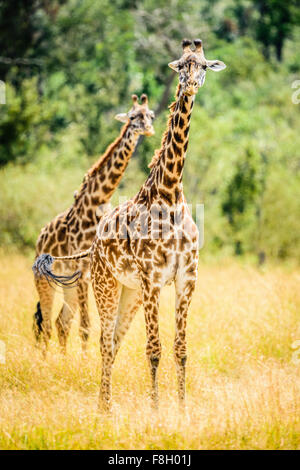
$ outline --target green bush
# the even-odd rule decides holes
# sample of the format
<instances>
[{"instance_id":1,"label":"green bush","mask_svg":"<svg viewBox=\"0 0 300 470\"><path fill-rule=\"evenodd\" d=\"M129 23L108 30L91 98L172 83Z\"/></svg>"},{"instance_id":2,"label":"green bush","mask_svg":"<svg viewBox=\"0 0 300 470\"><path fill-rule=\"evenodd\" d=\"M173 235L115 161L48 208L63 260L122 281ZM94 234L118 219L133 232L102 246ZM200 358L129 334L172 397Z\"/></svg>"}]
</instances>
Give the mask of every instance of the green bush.
<instances>
[{"instance_id":1,"label":"green bush","mask_svg":"<svg viewBox=\"0 0 300 470\"><path fill-rule=\"evenodd\" d=\"M41 227L72 203L74 193L88 168L118 134L120 126L113 118L115 113L128 111L131 93L149 92L151 109L157 109L162 101L164 109L155 122L156 135L150 139L144 139L131 162L112 201L117 205L119 196L132 197L145 179L154 150L159 147L168 114L167 101L161 99L170 87L169 103L173 98L177 77L171 85L172 74L166 63L180 56L179 40L183 36L202 36L207 58L224 60L228 67L219 74L208 70L205 85L198 93L191 123L190 139L184 174L185 197L191 204L205 203L205 250L209 253L219 252L256 255L262 252L268 256L282 259L292 257L300 261L299 226L299 168L300 126L299 107L291 102L292 84L298 78L300 34L296 7L292 22L286 24L284 46L276 60L276 35L271 34L272 44L268 45L257 34L260 13L257 2L245 1L198 2L175 0L173 9L164 1L132 1L103 2L67 0L51 8L32 3L28 27L33 23L34 29L26 48L18 34L18 28L13 33L26 60L41 60L39 67L0 64L0 73L6 71L7 104L0 106L0 244L33 247ZM268 13L276 28L280 25L274 16L279 3L275 2L273 10ZM20 10L13 23L21 22L24 14ZM0 24L5 23L0 10Z\"/></svg>"}]
</instances>

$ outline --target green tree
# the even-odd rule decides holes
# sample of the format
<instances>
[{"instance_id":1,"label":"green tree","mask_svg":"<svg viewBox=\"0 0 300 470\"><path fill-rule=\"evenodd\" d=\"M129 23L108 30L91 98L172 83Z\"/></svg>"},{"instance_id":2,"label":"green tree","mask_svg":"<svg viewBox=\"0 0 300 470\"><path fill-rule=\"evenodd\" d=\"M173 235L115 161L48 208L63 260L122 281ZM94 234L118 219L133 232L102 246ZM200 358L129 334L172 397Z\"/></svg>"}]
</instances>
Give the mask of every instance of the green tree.
<instances>
[{"instance_id":1,"label":"green tree","mask_svg":"<svg viewBox=\"0 0 300 470\"><path fill-rule=\"evenodd\" d=\"M282 53L284 44L287 38L289 38L291 34L293 25L299 22L299 7L297 0L281 1L283 0L253 0L253 3L258 13L258 17L255 23L257 40L263 44L263 48L266 58L270 58L270 52L271 46L275 48L276 57L280 62L282 59Z\"/></svg>"},{"instance_id":2,"label":"green tree","mask_svg":"<svg viewBox=\"0 0 300 470\"><path fill-rule=\"evenodd\" d=\"M0 106L0 167L9 162L18 161L23 163L33 159L40 150L44 144L48 143L50 138L48 130L51 117L51 107L46 105L45 101L40 99L37 89L37 78L24 79L17 92L13 86L7 85L6 89L7 99L7 104Z\"/></svg>"},{"instance_id":3,"label":"green tree","mask_svg":"<svg viewBox=\"0 0 300 470\"><path fill-rule=\"evenodd\" d=\"M251 149L247 149L244 157L242 161L238 161L234 173L225 190L224 198L221 206L223 214L227 217L229 225L231 229L235 251L235 254L240 255L245 251L241 234L247 224L251 223L253 217L258 216L256 203L262 187L260 161L260 157L256 152Z\"/></svg>"}]
</instances>

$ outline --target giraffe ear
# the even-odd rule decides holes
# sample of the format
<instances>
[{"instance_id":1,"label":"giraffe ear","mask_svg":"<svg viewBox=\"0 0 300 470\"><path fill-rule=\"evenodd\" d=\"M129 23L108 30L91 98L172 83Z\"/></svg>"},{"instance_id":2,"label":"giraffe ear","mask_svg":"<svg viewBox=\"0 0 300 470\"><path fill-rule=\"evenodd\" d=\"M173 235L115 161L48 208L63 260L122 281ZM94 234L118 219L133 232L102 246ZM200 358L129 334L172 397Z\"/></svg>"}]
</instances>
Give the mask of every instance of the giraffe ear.
<instances>
[{"instance_id":1,"label":"giraffe ear","mask_svg":"<svg viewBox=\"0 0 300 470\"><path fill-rule=\"evenodd\" d=\"M179 60L175 60L177 61L175 61L171 62L167 65L176 72L179 72Z\"/></svg>"},{"instance_id":2,"label":"giraffe ear","mask_svg":"<svg viewBox=\"0 0 300 470\"><path fill-rule=\"evenodd\" d=\"M126 113L122 113L115 115L115 119L121 122L126 123L128 121L128 117Z\"/></svg>"},{"instance_id":3,"label":"giraffe ear","mask_svg":"<svg viewBox=\"0 0 300 470\"><path fill-rule=\"evenodd\" d=\"M224 62L217 60L206 60L206 64L209 69L215 71L220 71L226 68L226 66Z\"/></svg>"}]
</instances>

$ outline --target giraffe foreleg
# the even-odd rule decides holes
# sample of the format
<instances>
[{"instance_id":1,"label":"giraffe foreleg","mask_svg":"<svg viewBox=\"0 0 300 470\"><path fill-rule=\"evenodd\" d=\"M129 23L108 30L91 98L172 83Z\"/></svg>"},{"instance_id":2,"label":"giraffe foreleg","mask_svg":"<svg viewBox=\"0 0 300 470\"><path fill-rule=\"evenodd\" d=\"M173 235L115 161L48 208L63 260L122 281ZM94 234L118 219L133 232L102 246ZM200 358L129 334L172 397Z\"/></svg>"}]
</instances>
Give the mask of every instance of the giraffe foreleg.
<instances>
[{"instance_id":1,"label":"giraffe foreleg","mask_svg":"<svg viewBox=\"0 0 300 470\"><path fill-rule=\"evenodd\" d=\"M185 377L187 356L186 343L186 331L188 311L192 297L193 292L195 288L196 277L184 277L184 280L178 278L175 285L176 289L176 301L175 324L174 354L177 373L178 387L178 394L180 406L184 409L185 403Z\"/></svg>"},{"instance_id":2,"label":"giraffe foreleg","mask_svg":"<svg viewBox=\"0 0 300 470\"><path fill-rule=\"evenodd\" d=\"M158 316L160 292L160 287L155 287L147 280L143 280L142 284L143 304L145 313L146 331L147 340L146 353L150 369L152 386L151 393L152 405L154 409L158 409L158 386L157 375L158 367L161 355L161 345L159 335L159 329Z\"/></svg>"}]
</instances>

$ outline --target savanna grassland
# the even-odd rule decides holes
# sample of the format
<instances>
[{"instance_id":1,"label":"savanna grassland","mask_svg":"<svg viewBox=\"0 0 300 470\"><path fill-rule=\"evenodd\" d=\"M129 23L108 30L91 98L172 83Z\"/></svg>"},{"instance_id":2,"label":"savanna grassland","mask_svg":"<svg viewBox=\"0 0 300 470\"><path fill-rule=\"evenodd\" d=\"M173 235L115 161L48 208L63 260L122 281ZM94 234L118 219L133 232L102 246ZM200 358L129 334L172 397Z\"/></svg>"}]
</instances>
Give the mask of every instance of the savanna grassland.
<instances>
[{"instance_id":1,"label":"savanna grassland","mask_svg":"<svg viewBox=\"0 0 300 470\"><path fill-rule=\"evenodd\" d=\"M187 417L179 416L177 410L175 369L172 354L172 344L174 333L174 287L164 289L160 307L160 328L163 352L159 373L160 395L160 410L157 416L153 416L148 399L149 377L145 354L145 331L142 309L137 315L117 357L113 375L113 411L111 416L97 415L97 398L100 378L99 323L91 294L92 333L87 357L82 357L78 333L77 316L73 324L67 357L60 355L55 328L48 358L43 360L39 351L34 346L32 330L32 317L37 299L31 273L31 258L16 254L2 254L0 264L0 339L6 343L6 363L0 365L0 449L300 449L300 364L291 345L300 338L300 269L274 266L259 270L249 264L242 265L233 260L200 264L198 283L190 311L188 326ZM54 315L58 313L61 297L59 293L55 302Z\"/></svg>"}]
</instances>

